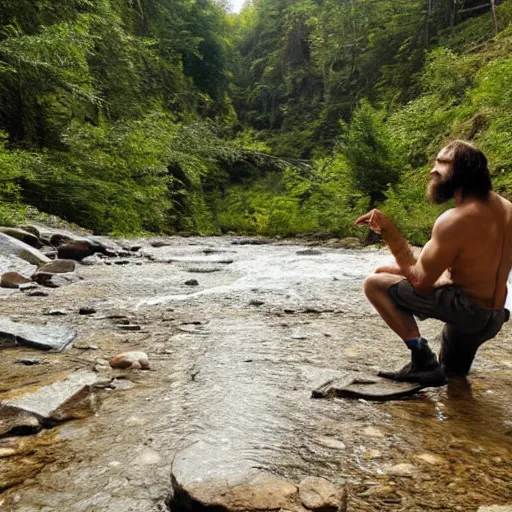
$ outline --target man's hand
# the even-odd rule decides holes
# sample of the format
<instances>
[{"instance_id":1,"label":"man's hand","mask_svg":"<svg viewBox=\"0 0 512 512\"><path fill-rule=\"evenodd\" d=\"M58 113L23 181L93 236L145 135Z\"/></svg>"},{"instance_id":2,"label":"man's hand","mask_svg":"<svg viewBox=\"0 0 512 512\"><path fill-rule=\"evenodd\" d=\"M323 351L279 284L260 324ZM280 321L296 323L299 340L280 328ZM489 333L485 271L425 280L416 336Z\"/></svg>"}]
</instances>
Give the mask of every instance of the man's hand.
<instances>
[{"instance_id":1,"label":"man's hand","mask_svg":"<svg viewBox=\"0 0 512 512\"><path fill-rule=\"evenodd\" d=\"M379 209L374 209L360 217L355 221L355 225L362 225L366 224L370 229L376 233L381 234L388 228L393 225L392 220L383 213Z\"/></svg>"}]
</instances>

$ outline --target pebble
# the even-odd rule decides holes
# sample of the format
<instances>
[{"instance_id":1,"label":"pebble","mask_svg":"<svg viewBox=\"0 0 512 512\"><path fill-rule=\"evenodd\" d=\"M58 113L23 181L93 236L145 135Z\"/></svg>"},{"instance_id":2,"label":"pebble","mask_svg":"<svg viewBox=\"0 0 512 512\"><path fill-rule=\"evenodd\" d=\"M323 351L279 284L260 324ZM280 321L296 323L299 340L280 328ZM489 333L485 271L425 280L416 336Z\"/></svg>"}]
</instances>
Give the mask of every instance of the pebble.
<instances>
[{"instance_id":1,"label":"pebble","mask_svg":"<svg viewBox=\"0 0 512 512\"><path fill-rule=\"evenodd\" d=\"M131 369L149 369L149 362L147 354L143 352L126 352L113 356L109 359L109 363L112 368Z\"/></svg>"},{"instance_id":2,"label":"pebble","mask_svg":"<svg viewBox=\"0 0 512 512\"><path fill-rule=\"evenodd\" d=\"M337 439L332 437L322 436L317 439L321 444L327 447L340 450L345 450L346 448L346 444L341 441Z\"/></svg>"},{"instance_id":3,"label":"pebble","mask_svg":"<svg viewBox=\"0 0 512 512\"><path fill-rule=\"evenodd\" d=\"M43 290L35 289L35 290L30 291L26 294L29 296L34 297L48 297L49 295L49 293Z\"/></svg>"},{"instance_id":4,"label":"pebble","mask_svg":"<svg viewBox=\"0 0 512 512\"><path fill-rule=\"evenodd\" d=\"M251 299L249 303L250 306L254 306L258 307L263 305L264 303L265 302L257 299Z\"/></svg>"},{"instance_id":5,"label":"pebble","mask_svg":"<svg viewBox=\"0 0 512 512\"><path fill-rule=\"evenodd\" d=\"M388 497L395 496L395 490L393 486L387 485L379 485L371 487L362 493L358 494L358 496L363 497L373 497L384 498Z\"/></svg>"},{"instance_id":6,"label":"pebble","mask_svg":"<svg viewBox=\"0 0 512 512\"><path fill-rule=\"evenodd\" d=\"M117 324L116 327L122 330L131 331L139 331L143 328L140 325L136 324Z\"/></svg>"},{"instance_id":7,"label":"pebble","mask_svg":"<svg viewBox=\"0 0 512 512\"><path fill-rule=\"evenodd\" d=\"M195 279L186 280L184 284L188 286L198 286L199 284L197 280Z\"/></svg>"},{"instance_id":8,"label":"pebble","mask_svg":"<svg viewBox=\"0 0 512 512\"><path fill-rule=\"evenodd\" d=\"M82 350L97 350L100 348L99 347L95 345L91 345L86 343L80 342L76 342L78 343L73 343L73 348L79 349Z\"/></svg>"},{"instance_id":9,"label":"pebble","mask_svg":"<svg viewBox=\"0 0 512 512\"><path fill-rule=\"evenodd\" d=\"M415 459L420 460L418 461L424 462L430 465L436 466L440 465L444 465L449 464L447 460L437 455L428 453L423 453L425 454L420 454L415 456Z\"/></svg>"},{"instance_id":10,"label":"pebble","mask_svg":"<svg viewBox=\"0 0 512 512\"><path fill-rule=\"evenodd\" d=\"M23 283L18 286L19 290L26 291L24 290L29 290L38 288L38 287L37 283L31 282L26 282L28 283Z\"/></svg>"},{"instance_id":11,"label":"pebble","mask_svg":"<svg viewBox=\"0 0 512 512\"><path fill-rule=\"evenodd\" d=\"M21 358L23 359L18 359L17 358L16 363L21 364L27 366L31 366L41 364L41 361L37 359L27 359Z\"/></svg>"},{"instance_id":12,"label":"pebble","mask_svg":"<svg viewBox=\"0 0 512 512\"><path fill-rule=\"evenodd\" d=\"M383 438L384 434L378 429L372 426L370 426L365 428L362 432L364 436L374 438Z\"/></svg>"},{"instance_id":13,"label":"pebble","mask_svg":"<svg viewBox=\"0 0 512 512\"><path fill-rule=\"evenodd\" d=\"M389 468L388 473L392 475L399 476L409 477L414 475L418 472L417 468L413 465L409 463L401 463L393 466Z\"/></svg>"},{"instance_id":14,"label":"pebble","mask_svg":"<svg viewBox=\"0 0 512 512\"><path fill-rule=\"evenodd\" d=\"M97 311L94 307L90 306L84 306L86 307L81 307L79 310L79 314L82 315L88 315L96 313Z\"/></svg>"},{"instance_id":15,"label":"pebble","mask_svg":"<svg viewBox=\"0 0 512 512\"><path fill-rule=\"evenodd\" d=\"M370 449L363 451L362 454L363 457L369 459L377 459L382 457L382 455L381 451L374 449Z\"/></svg>"},{"instance_id":16,"label":"pebble","mask_svg":"<svg viewBox=\"0 0 512 512\"><path fill-rule=\"evenodd\" d=\"M146 450L140 454L134 461L134 463L136 463L144 465L152 465L157 464L161 461L161 457L160 456L156 451L152 450Z\"/></svg>"}]
</instances>

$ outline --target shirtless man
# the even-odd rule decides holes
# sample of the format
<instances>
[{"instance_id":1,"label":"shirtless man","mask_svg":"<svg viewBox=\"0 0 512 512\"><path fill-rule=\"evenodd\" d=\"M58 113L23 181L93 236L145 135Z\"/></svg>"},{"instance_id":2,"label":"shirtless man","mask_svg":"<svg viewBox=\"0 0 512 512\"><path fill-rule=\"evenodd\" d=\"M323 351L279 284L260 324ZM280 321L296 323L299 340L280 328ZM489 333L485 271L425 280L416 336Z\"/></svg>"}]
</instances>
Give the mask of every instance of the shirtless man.
<instances>
[{"instance_id":1,"label":"shirtless man","mask_svg":"<svg viewBox=\"0 0 512 512\"><path fill-rule=\"evenodd\" d=\"M378 268L364 281L365 294L386 323L405 343L411 352L411 362L397 372L380 372L379 376L398 381L417 382L426 386L440 386L446 383L446 375L464 375L468 373L479 346L496 335L510 315L505 306L507 291L507 279L512 266L512 203L493 192L486 157L474 146L464 141L454 141L440 151L430 175L427 196L431 203L440 204L453 198L456 206L438 217L433 228L432 238L424 247L418 259L414 257L410 247L391 220L377 208L357 219L356 225L368 225L371 230L380 233L395 258L396 265ZM436 318L444 322L439 362L425 339L421 337L414 315L421 319Z\"/></svg>"}]
</instances>

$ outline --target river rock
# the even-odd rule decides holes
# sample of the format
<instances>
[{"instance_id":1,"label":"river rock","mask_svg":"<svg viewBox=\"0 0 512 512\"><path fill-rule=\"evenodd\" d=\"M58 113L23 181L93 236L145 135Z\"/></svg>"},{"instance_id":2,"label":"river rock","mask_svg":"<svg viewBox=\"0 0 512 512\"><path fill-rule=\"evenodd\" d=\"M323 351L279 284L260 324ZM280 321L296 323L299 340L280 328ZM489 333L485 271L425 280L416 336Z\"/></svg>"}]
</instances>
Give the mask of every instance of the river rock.
<instances>
[{"instance_id":1,"label":"river rock","mask_svg":"<svg viewBox=\"0 0 512 512\"><path fill-rule=\"evenodd\" d=\"M28 232L32 234L39 239L41 238L41 234L39 229L37 226L31 225L19 225L18 228L24 231Z\"/></svg>"},{"instance_id":2,"label":"river rock","mask_svg":"<svg viewBox=\"0 0 512 512\"><path fill-rule=\"evenodd\" d=\"M73 419L83 418L95 413L99 407L99 398L93 391L93 385L97 379L96 373L84 371L70 374L65 378L35 388L31 386L2 395L0 399L0 427L5 433L6 429L12 430L15 426L26 426L19 423L26 423L32 427ZM36 422L31 417L35 418Z\"/></svg>"},{"instance_id":3,"label":"river rock","mask_svg":"<svg viewBox=\"0 0 512 512\"><path fill-rule=\"evenodd\" d=\"M21 429L38 430L40 427L40 423L37 417L36 417L29 412L22 410L16 407L5 405L0 400L0 437L5 435L13 430Z\"/></svg>"},{"instance_id":4,"label":"river rock","mask_svg":"<svg viewBox=\"0 0 512 512\"><path fill-rule=\"evenodd\" d=\"M112 368L131 369L149 369L149 362L147 354L143 352L126 352L113 356L109 359L109 363Z\"/></svg>"},{"instance_id":5,"label":"river rock","mask_svg":"<svg viewBox=\"0 0 512 512\"><path fill-rule=\"evenodd\" d=\"M195 279L186 280L184 284L188 286L198 286L199 284L197 280Z\"/></svg>"},{"instance_id":6,"label":"river rock","mask_svg":"<svg viewBox=\"0 0 512 512\"><path fill-rule=\"evenodd\" d=\"M39 288L38 287L37 283L31 282L27 282L25 283L21 283L18 287L21 291L25 291L35 289Z\"/></svg>"},{"instance_id":7,"label":"river rock","mask_svg":"<svg viewBox=\"0 0 512 512\"><path fill-rule=\"evenodd\" d=\"M47 272L41 272L37 271L32 277L34 281L46 287L52 288L56 288L78 282L80 279L78 275L74 273L59 274L55 274Z\"/></svg>"},{"instance_id":8,"label":"river rock","mask_svg":"<svg viewBox=\"0 0 512 512\"><path fill-rule=\"evenodd\" d=\"M328 480L323 478L315 477L308 477L299 484L299 494L301 502L305 507L311 510L320 510L323 512L337 512L346 511L346 491L343 487L337 486Z\"/></svg>"},{"instance_id":9,"label":"river rock","mask_svg":"<svg viewBox=\"0 0 512 512\"><path fill-rule=\"evenodd\" d=\"M72 260L56 259L42 266L38 270L39 272L58 273L67 273L74 272L76 267L76 262Z\"/></svg>"},{"instance_id":10,"label":"river rock","mask_svg":"<svg viewBox=\"0 0 512 512\"><path fill-rule=\"evenodd\" d=\"M76 240L76 237L69 233L65 233L57 232L51 235L49 239L50 245L57 248L60 247L60 246Z\"/></svg>"},{"instance_id":11,"label":"river rock","mask_svg":"<svg viewBox=\"0 0 512 512\"><path fill-rule=\"evenodd\" d=\"M417 383L391 381L391 380L378 377L368 377L364 378L357 378L347 383L346 379L338 379L330 380L312 391L312 398L347 398L383 401L403 398L414 394L423 389L423 386Z\"/></svg>"},{"instance_id":12,"label":"river rock","mask_svg":"<svg viewBox=\"0 0 512 512\"><path fill-rule=\"evenodd\" d=\"M38 250L23 242L4 233L0 233L0 255L15 256L24 260L38 267L52 261Z\"/></svg>"},{"instance_id":13,"label":"river rock","mask_svg":"<svg viewBox=\"0 0 512 512\"><path fill-rule=\"evenodd\" d=\"M31 282L31 280L23 276L16 272L7 272L1 275L0 282L0 286L6 288L19 288L19 285Z\"/></svg>"},{"instance_id":14,"label":"river rock","mask_svg":"<svg viewBox=\"0 0 512 512\"><path fill-rule=\"evenodd\" d=\"M195 477L174 461L172 477L173 494L169 501L172 509L176 505L182 510L222 510L232 512L257 512L274 511L280 509L295 510L298 500L298 490L296 485L275 475L254 471L238 476L231 476L224 479L211 478L206 480Z\"/></svg>"},{"instance_id":15,"label":"river rock","mask_svg":"<svg viewBox=\"0 0 512 512\"><path fill-rule=\"evenodd\" d=\"M418 469L413 465L409 463L400 463L390 467L388 470L388 473L395 476L410 477L418 473Z\"/></svg>"},{"instance_id":16,"label":"river rock","mask_svg":"<svg viewBox=\"0 0 512 512\"><path fill-rule=\"evenodd\" d=\"M66 347L77 335L76 330L58 325L34 325L18 322L14 322L6 317L0 317L0 347L4 344L11 345L15 345L20 344L44 350L60 351Z\"/></svg>"},{"instance_id":17,"label":"river rock","mask_svg":"<svg viewBox=\"0 0 512 512\"><path fill-rule=\"evenodd\" d=\"M79 314L82 315L89 315L94 314L98 311L92 306L84 306L79 308Z\"/></svg>"},{"instance_id":18,"label":"river rock","mask_svg":"<svg viewBox=\"0 0 512 512\"><path fill-rule=\"evenodd\" d=\"M321 255L322 253L322 251L314 249L307 249L305 250L300 250L295 253L298 255L308 256Z\"/></svg>"},{"instance_id":19,"label":"river rock","mask_svg":"<svg viewBox=\"0 0 512 512\"><path fill-rule=\"evenodd\" d=\"M27 231L17 228L4 227L0 227L0 232L1 232L9 236L17 239L35 248L41 248L42 244L38 237L31 233Z\"/></svg>"},{"instance_id":20,"label":"river rock","mask_svg":"<svg viewBox=\"0 0 512 512\"><path fill-rule=\"evenodd\" d=\"M90 242L86 240L75 240L66 243L58 247L58 257L62 259L69 259L73 260L80 261L96 252Z\"/></svg>"},{"instance_id":21,"label":"river rock","mask_svg":"<svg viewBox=\"0 0 512 512\"><path fill-rule=\"evenodd\" d=\"M34 290L28 290L30 291L26 294L29 296L34 297L45 297L49 296L49 293L46 291L40 289L36 289Z\"/></svg>"},{"instance_id":22,"label":"river rock","mask_svg":"<svg viewBox=\"0 0 512 512\"><path fill-rule=\"evenodd\" d=\"M512 504L510 505L497 505L485 506L478 508L477 512L512 512Z\"/></svg>"},{"instance_id":23,"label":"river rock","mask_svg":"<svg viewBox=\"0 0 512 512\"><path fill-rule=\"evenodd\" d=\"M344 248L354 249L358 249L362 247L362 243L361 242L358 238L354 237L348 237L342 239L338 242L337 247Z\"/></svg>"}]
</instances>

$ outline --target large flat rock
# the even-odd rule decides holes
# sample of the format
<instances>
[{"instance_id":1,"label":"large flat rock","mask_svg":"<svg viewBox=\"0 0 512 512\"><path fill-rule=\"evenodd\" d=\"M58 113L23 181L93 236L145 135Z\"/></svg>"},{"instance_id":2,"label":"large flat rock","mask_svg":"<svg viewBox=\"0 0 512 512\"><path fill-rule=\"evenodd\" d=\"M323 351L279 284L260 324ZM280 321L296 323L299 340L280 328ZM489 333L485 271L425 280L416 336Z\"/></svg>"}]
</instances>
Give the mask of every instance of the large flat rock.
<instances>
[{"instance_id":1,"label":"large flat rock","mask_svg":"<svg viewBox=\"0 0 512 512\"><path fill-rule=\"evenodd\" d=\"M64 376L54 382L33 386L10 392L0 396L0 436L16 428L25 427L36 428L49 423L81 418L88 416L96 411L99 406L98 397L91 386L97 381L97 376L94 372L82 371Z\"/></svg>"},{"instance_id":2,"label":"large flat rock","mask_svg":"<svg viewBox=\"0 0 512 512\"><path fill-rule=\"evenodd\" d=\"M77 332L73 329L59 325L35 325L18 322L13 322L9 317L0 317L0 347L20 344L44 350L59 351L63 350L77 336Z\"/></svg>"},{"instance_id":3,"label":"large flat rock","mask_svg":"<svg viewBox=\"0 0 512 512\"><path fill-rule=\"evenodd\" d=\"M51 260L38 250L23 242L4 233L0 233L0 255L9 256L15 256L24 260L31 264L38 266L42 265L51 261Z\"/></svg>"},{"instance_id":4,"label":"large flat rock","mask_svg":"<svg viewBox=\"0 0 512 512\"><path fill-rule=\"evenodd\" d=\"M425 387L417 383L401 382L397 382L387 379L376 377L363 378L355 379L348 383L343 380L330 380L316 389L312 393L312 398L349 398L382 401L402 398L413 395Z\"/></svg>"},{"instance_id":5,"label":"large flat rock","mask_svg":"<svg viewBox=\"0 0 512 512\"><path fill-rule=\"evenodd\" d=\"M172 510L204 510L208 509L235 512L261 512L279 510L302 512L309 510L318 510L324 512L345 512L347 508L345 487L322 478L309 477L297 484L274 474L242 465L238 465L227 462L225 448L199 441L180 452L174 460L171 478L172 478L173 493L168 500Z\"/></svg>"}]
</instances>

